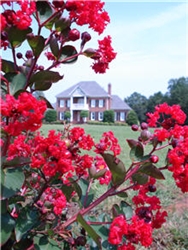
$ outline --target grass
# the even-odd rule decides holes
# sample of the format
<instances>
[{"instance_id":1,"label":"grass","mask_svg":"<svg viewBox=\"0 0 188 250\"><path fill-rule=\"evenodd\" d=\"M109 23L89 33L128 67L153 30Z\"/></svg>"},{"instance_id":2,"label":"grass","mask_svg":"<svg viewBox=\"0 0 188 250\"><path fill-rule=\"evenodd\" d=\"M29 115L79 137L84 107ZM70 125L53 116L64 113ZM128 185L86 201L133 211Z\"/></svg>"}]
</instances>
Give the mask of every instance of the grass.
<instances>
[{"instance_id":1,"label":"grass","mask_svg":"<svg viewBox=\"0 0 188 250\"><path fill-rule=\"evenodd\" d=\"M188 249L188 195L181 193L180 189L177 188L175 183L170 172L166 170L163 172L166 179L162 181L157 181L157 190L156 195L160 198L162 205L168 212L168 217L167 221L160 230L154 231L154 241L152 245L149 249L154 250L184 250ZM131 162L129 158L129 153L130 149L125 139L137 139L139 135L139 132L133 132L130 127L123 126L91 125L84 124L79 126L84 128L87 134L89 134L94 138L95 142L99 141L104 131L105 132L111 130L118 139L120 145L122 149L121 153L120 158L124 163L126 168L129 167ZM54 125L44 124L41 130L47 136L48 131L53 129L56 130L63 130L65 126L61 125ZM111 197L98 207L98 209L109 210L113 202L118 202L118 199L114 197ZM164 166L165 161L165 157L168 149L166 149L161 151L157 151L157 155L159 156L160 160L157 164L158 168ZM104 186L101 190L101 185L95 184L95 191L99 197L104 191ZM146 154L149 150L149 148L146 148ZM138 250L144 249L139 247Z\"/></svg>"}]
</instances>

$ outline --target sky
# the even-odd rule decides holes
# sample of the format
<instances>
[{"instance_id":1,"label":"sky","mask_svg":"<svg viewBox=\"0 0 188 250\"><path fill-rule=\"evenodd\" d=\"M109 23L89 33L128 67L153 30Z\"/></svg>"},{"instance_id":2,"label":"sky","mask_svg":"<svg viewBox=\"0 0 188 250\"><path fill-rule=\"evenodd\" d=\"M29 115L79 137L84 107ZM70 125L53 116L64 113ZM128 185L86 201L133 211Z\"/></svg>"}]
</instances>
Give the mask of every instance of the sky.
<instances>
[{"instance_id":1,"label":"sky","mask_svg":"<svg viewBox=\"0 0 188 250\"><path fill-rule=\"evenodd\" d=\"M137 92L147 97L160 91L164 94L168 89L168 80L188 76L188 1L159 1L154 2L148 1L110 1L105 1L104 8L109 14L111 20L102 36L91 31L92 39L86 44L85 48L97 48L98 44L97 40L101 40L107 35L112 36L112 45L117 55L115 60L110 64L109 68L105 74L95 74L91 67L92 60L81 55L75 64L63 65L55 70L59 71L64 76L63 80L53 84L52 88L44 93L47 99L53 103L56 101L56 95L80 81L96 81L107 91L108 82L112 84L112 94L117 95L123 99L130 96L132 93ZM48 62L42 57L41 64L45 66ZM87 27L82 27L82 31L89 31Z\"/></svg>"}]
</instances>

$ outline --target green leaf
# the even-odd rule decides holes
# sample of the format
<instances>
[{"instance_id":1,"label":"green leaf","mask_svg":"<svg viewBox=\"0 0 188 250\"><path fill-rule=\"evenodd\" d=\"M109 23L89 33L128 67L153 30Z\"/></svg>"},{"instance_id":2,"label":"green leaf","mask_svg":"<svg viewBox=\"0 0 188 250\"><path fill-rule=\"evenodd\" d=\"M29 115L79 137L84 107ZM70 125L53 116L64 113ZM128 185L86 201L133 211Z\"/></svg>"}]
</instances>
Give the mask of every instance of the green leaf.
<instances>
[{"instance_id":1,"label":"green leaf","mask_svg":"<svg viewBox=\"0 0 188 250\"><path fill-rule=\"evenodd\" d=\"M91 202L93 201L94 195L94 191L92 189L91 187L88 194L87 193L87 198L86 195L89 184L89 182L85 179L81 178L78 183L82 191L81 202L81 203L84 207L88 207Z\"/></svg>"},{"instance_id":2,"label":"green leaf","mask_svg":"<svg viewBox=\"0 0 188 250\"><path fill-rule=\"evenodd\" d=\"M132 179L134 183L136 183L140 185L143 185L147 183L148 181L148 176L145 174L140 172L136 172L136 173L132 175Z\"/></svg>"},{"instance_id":3,"label":"green leaf","mask_svg":"<svg viewBox=\"0 0 188 250\"><path fill-rule=\"evenodd\" d=\"M2 198L8 198L16 194L21 188L24 182L25 178L22 168L18 167L14 168L9 168L2 170L1 168L1 188Z\"/></svg>"},{"instance_id":4,"label":"green leaf","mask_svg":"<svg viewBox=\"0 0 188 250\"><path fill-rule=\"evenodd\" d=\"M74 56L75 55L78 53L74 46L68 45L67 45L63 47L61 51L60 61L61 59L62 63L66 64L67 63L73 63L77 61L78 57L79 56ZM75 57L71 58L67 60L67 58L71 57L73 56Z\"/></svg>"},{"instance_id":5,"label":"green leaf","mask_svg":"<svg viewBox=\"0 0 188 250\"><path fill-rule=\"evenodd\" d=\"M61 32L67 28L69 28L71 26L71 22L69 18L65 18L63 17L61 18L55 22L55 27L56 31Z\"/></svg>"},{"instance_id":6,"label":"green leaf","mask_svg":"<svg viewBox=\"0 0 188 250\"><path fill-rule=\"evenodd\" d=\"M14 76L10 85L10 94L13 95L18 91L23 89L25 86L26 82L26 78L24 74L20 73L19 73Z\"/></svg>"},{"instance_id":7,"label":"green leaf","mask_svg":"<svg viewBox=\"0 0 188 250\"><path fill-rule=\"evenodd\" d=\"M59 48L57 40L57 38L53 37L51 37L50 42L50 48L54 56L57 58L59 54Z\"/></svg>"},{"instance_id":8,"label":"green leaf","mask_svg":"<svg viewBox=\"0 0 188 250\"><path fill-rule=\"evenodd\" d=\"M112 212L113 218L117 217L120 213L120 209L118 205L119 204L114 204L112 207Z\"/></svg>"},{"instance_id":9,"label":"green leaf","mask_svg":"<svg viewBox=\"0 0 188 250\"><path fill-rule=\"evenodd\" d=\"M123 183L126 175L126 170L124 165L122 161L112 155L108 153L104 154L102 154L103 157L112 174L112 181L114 185L119 185Z\"/></svg>"},{"instance_id":10,"label":"green leaf","mask_svg":"<svg viewBox=\"0 0 188 250\"><path fill-rule=\"evenodd\" d=\"M7 213L5 214L1 214L1 229L0 233L1 245L3 245L10 237L13 229L15 225L15 222L13 218Z\"/></svg>"},{"instance_id":11,"label":"green leaf","mask_svg":"<svg viewBox=\"0 0 188 250\"><path fill-rule=\"evenodd\" d=\"M2 71L6 73L11 72L15 72L15 67L13 66L15 66L13 62L6 60L2 59Z\"/></svg>"},{"instance_id":12,"label":"green leaf","mask_svg":"<svg viewBox=\"0 0 188 250\"><path fill-rule=\"evenodd\" d=\"M40 55L43 50L45 45L45 41L44 37L40 36L34 36L32 37L28 37L27 40L29 44L32 49L34 55L37 57Z\"/></svg>"},{"instance_id":13,"label":"green leaf","mask_svg":"<svg viewBox=\"0 0 188 250\"><path fill-rule=\"evenodd\" d=\"M1 200L1 214L6 214L7 212L8 200L7 199L5 200Z\"/></svg>"},{"instance_id":14,"label":"green leaf","mask_svg":"<svg viewBox=\"0 0 188 250\"><path fill-rule=\"evenodd\" d=\"M88 234L96 243L100 250L101 248L102 250L101 243L101 238L95 231L85 220L81 214L78 214L77 219L77 220L82 226Z\"/></svg>"},{"instance_id":15,"label":"green leaf","mask_svg":"<svg viewBox=\"0 0 188 250\"><path fill-rule=\"evenodd\" d=\"M22 89L24 88L26 83L26 79L25 75L21 73L9 72L10 73L6 73L4 76L8 81L10 84L10 93L11 95L15 95L16 92L20 90L24 90Z\"/></svg>"},{"instance_id":16,"label":"green leaf","mask_svg":"<svg viewBox=\"0 0 188 250\"><path fill-rule=\"evenodd\" d=\"M60 18L62 14L61 12L57 12L59 13L55 13L57 14L46 23L45 22L45 26L46 28L51 30L55 22L60 19Z\"/></svg>"},{"instance_id":17,"label":"green leaf","mask_svg":"<svg viewBox=\"0 0 188 250\"><path fill-rule=\"evenodd\" d=\"M51 104L45 97L41 96L39 96L40 101L41 100L44 100L46 102L47 108L54 109L54 108Z\"/></svg>"},{"instance_id":18,"label":"green leaf","mask_svg":"<svg viewBox=\"0 0 188 250\"><path fill-rule=\"evenodd\" d=\"M127 203L123 201L121 201L119 206L116 204L113 205L112 209L113 217L116 217L121 214L125 216L127 218L125 219L129 219L132 218L133 212L133 210L131 206Z\"/></svg>"},{"instance_id":19,"label":"green leaf","mask_svg":"<svg viewBox=\"0 0 188 250\"><path fill-rule=\"evenodd\" d=\"M71 186L63 185L61 188L61 189L65 195L67 200L68 202L72 196L72 193L74 190L73 186Z\"/></svg>"},{"instance_id":20,"label":"green leaf","mask_svg":"<svg viewBox=\"0 0 188 250\"><path fill-rule=\"evenodd\" d=\"M75 187L74 188L74 189L78 195L79 199L81 199L82 195L82 190L78 183L72 178L69 178L70 183L71 181L71 186Z\"/></svg>"},{"instance_id":21,"label":"green leaf","mask_svg":"<svg viewBox=\"0 0 188 250\"><path fill-rule=\"evenodd\" d=\"M36 7L38 12L39 20L40 18L40 23L42 23L46 21L53 13L53 12L49 3L47 2L49 1L37 1L36 3Z\"/></svg>"},{"instance_id":22,"label":"green leaf","mask_svg":"<svg viewBox=\"0 0 188 250\"><path fill-rule=\"evenodd\" d=\"M44 81L45 82L42 81L40 82L36 82L34 86L35 92L36 90L43 91L50 89L52 85L52 82Z\"/></svg>"},{"instance_id":23,"label":"green leaf","mask_svg":"<svg viewBox=\"0 0 188 250\"><path fill-rule=\"evenodd\" d=\"M40 71L33 75L30 79L30 83L34 83L35 81L35 83L40 82L38 83L45 82L56 82L62 79L63 77L64 76L59 76L61 75L57 72L45 70L41 71Z\"/></svg>"},{"instance_id":24,"label":"green leaf","mask_svg":"<svg viewBox=\"0 0 188 250\"><path fill-rule=\"evenodd\" d=\"M141 161L143 157L144 151L143 145L140 143L141 144L137 144L137 145L132 147L130 151L130 157L132 161L133 162L137 161Z\"/></svg>"},{"instance_id":25,"label":"green leaf","mask_svg":"<svg viewBox=\"0 0 188 250\"><path fill-rule=\"evenodd\" d=\"M24 235L35 226L39 223L40 223L39 219L39 215L37 211L35 210L28 209L23 207L16 222L15 231L16 240L19 241L20 241L23 236Z\"/></svg>"},{"instance_id":26,"label":"green leaf","mask_svg":"<svg viewBox=\"0 0 188 250\"><path fill-rule=\"evenodd\" d=\"M11 26L7 31L8 36L8 40L10 41L11 46L15 48L22 44L23 41L26 40L27 36L27 34L31 33L33 29L29 28L25 30L21 30L15 27L16 26Z\"/></svg>"},{"instance_id":27,"label":"green leaf","mask_svg":"<svg viewBox=\"0 0 188 250\"><path fill-rule=\"evenodd\" d=\"M38 235L34 237L34 244L35 250L56 250L65 249L62 247L62 243L55 241L54 240L49 238L48 236Z\"/></svg>"},{"instance_id":28,"label":"green leaf","mask_svg":"<svg viewBox=\"0 0 188 250\"><path fill-rule=\"evenodd\" d=\"M121 192L117 194L117 196L123 198L127 198L128 196L126 192Z\"/></svg>"},{"instance_id":29,"label":"green leaf","mask_svg":"<svg viewBox=\"0 0 188 250\"><path fill-rule=\"evenodd\" d=\"M95 49L89 48L87 49L82 53L85 55L85 56L90 58L96 55L97 55L97 51Z\"/></svg>"},{"instance_id":30,"label":"green leaf","mask_svg":"<svg viewBox=\"0 0 188 250\"><path fill-rule=\"evenodd\" d=\"M139 170L140 172L155 178L158 179L165 179L165 178L163 174L156 166L149 162L145 163L141 166Z\"/></svg>"},{"instance_id":31,"label":"green leaf","mask_svg":"<svg viewBox=\"0 0 188 250\"><path fill-rule=\"evenodd\" d=\"M126 219L128 219L132 218L133 214L133 210L131 206L127 203L123 201L121 201L120 204L120 209L123 213L125 215Z\"/></svg>"},{"instance_id":32,"label":"green leaf","mask_svg":"<svg viewBox=\"0 0 188 250\"><path fill-rule=\"evenodd\" d=\"M14 250L22 250L31 249L31 248L33 244L33 240L26 238L24 239L23 239L20 241L16 243L14 243Z\"/></svg>"},{"instance_id":33,"label":"green leaf","mask_svg":"<svg viewBox=\"0 0 188 250\"><path fill-rule=\"evenodd\" d=\"M132 139L128 139L126 140L130 148L132 148L138 145L142 145L141 144L139 141Z\"/></svg>"}]
</instances>

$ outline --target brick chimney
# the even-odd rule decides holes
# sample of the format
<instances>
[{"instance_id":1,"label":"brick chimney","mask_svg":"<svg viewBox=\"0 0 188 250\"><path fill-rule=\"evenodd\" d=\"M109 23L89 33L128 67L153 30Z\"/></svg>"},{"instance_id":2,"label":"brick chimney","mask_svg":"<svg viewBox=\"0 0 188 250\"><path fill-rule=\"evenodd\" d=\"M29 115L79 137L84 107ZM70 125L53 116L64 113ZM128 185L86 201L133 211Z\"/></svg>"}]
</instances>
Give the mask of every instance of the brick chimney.
<instances>
[{"instance_id":1,"label":"brick chimney","mask_svg":"<svg viewBox=\"0 0 188 250\"><path fill-rule=\"evenodd\" d=\"M109 111L111 108L111 83L109 83L108 86L108 92L109 96L108 107Z\"/></svg>"},{"instance_id":2,"label":"brick chimney","mask_svg":"<svg viewBox=\"0 0 188 250\"><path fill-rule=\"evenodd\" d=\"M111 97L111 83L109 83L108 86L108 93Z\"/></svg>"}]
</instances>

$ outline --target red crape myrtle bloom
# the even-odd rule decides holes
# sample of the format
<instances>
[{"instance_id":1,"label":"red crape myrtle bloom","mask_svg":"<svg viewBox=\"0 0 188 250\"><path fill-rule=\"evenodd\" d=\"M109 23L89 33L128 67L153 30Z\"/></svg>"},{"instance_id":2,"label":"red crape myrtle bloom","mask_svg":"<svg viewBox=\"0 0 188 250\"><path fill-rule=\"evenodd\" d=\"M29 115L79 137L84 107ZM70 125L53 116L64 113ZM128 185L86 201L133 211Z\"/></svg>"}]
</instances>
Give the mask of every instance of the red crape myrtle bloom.
<instances>
[{"instance_id":1,"label":"red crape myrtle bloom","mask_svg":"<svg viewBox=\"0 0 188 250\"><path fill-rule=\"evenodd\" d=\"M116 156L120 154L121 152L121 148L116 137L114 135L112 131L107 131L109 132L104 132L102 136L102 139L100 139L100 142L94 146L96 147L95 152L101 154L105 153L105 151L111 151L115 154L113 155Z\"/></svg>"},{"instance_id":2,"label":"red crape myrtle bloom","mask_svg":"<svg viewBox=\"0 0 188 250\"><path fill-rule=\"evenodd\" d=\"M6 96L5 100L1 99L1 113L3 117L3 122L2 120L1 124L4 130L5 131L11 135L16 136L20 134L24 131L35 131L41 127L42 123L42 118L44 117L44 113L46 109L46 105L45 101L41 100L37 100L32 94L26 92L19 94L18 99L16 99L10 95L6 95Z\"/></svg>"},{"instance_id":3,"label":"red crape myrtle bloom","mask_svg":"<svg viewBox=\"0 0 188 250\"><path fill-rule=\"evenodd\" d=\"M65 6L68 11L70 11L69 14L70 19L76 22L76 24L80 25L81 26L87 24L89 25L89 27L100 34L103 32L106 26L110 21L110 19L108 13L103 9L104 3L99 0L94 1L90 1L82 0L80 1L68 0Z\"/></svg>"},{"instance_id":4,"label":"red crape myrtle bloom","mask_svg":"<svg viewBox=\"0 0 188 250\"><path fill-rule=\"evenodd\" d=\"M104 174L103 176L102 174L102 176L98 178L100 184L102 185L106 184L104 185L108 185L110 182L112 178L112 175L106 163L102 157L96 156L94 159L94 165L96 169L96 173L100 171L101 170L106 170Z\"/></svg>"},{"instance_id":5,"label":"red crape myrtle bloom","mask_svg":"<svg viewBox=\"0 0 188 250\"><path fill-rule=\"evenodd\" d=\"M165 141L167 139L173 147L168 153L168 157L169 165L168 169L173 172L173 176L175 180L178 187L181 188L182 192L188 192L188 149L187 151L188 145L188 126L182 126L184 123L186 118L186 114L182 111L179 105L174 105L170 106L165 103L157 106L154 113L148 113L149 119L148 124L153 127L160 126L163 128L155 129L154 133L154 137L156 137L159 142Z\"/></svg>"},{"instance_id":6,"label":"red crape myrtle bloom","mask_svg":"<svg viewBox=\"0 0 188 250\"><path fill-rule=\"evenodd\" d=\"M108 239L109 243L115 245L119 245L117 250L122 249L136 249L133 244L137 244L140 243L145 247L147 247L151 245L152 241L152 229L151 225L147 223L142 219L135 215L131 218L131 223L126 221L123 215L120 215L114 219L110 227L110 230ZM124 235L126 239L122 239Z\"/></svg>"},{"instance_id":7,"label":"red crape myrtle bloom","mask_svg":"<svg viewBox=\"0 0 188 250\"><path fill-rule=\"evenodd\" d=\"M51 187L50 187L46 189L43 195L44 197L43 205L45 206L45 202L47 202L51 205L52 205L54 213L57 215L61 215L62 213L63 208L65 208L67 203L66 198L62 191L59 189ZM43 211L45 211L44 208Z\"/></svg>"},{"instance_id":8,"label":"red crape myrtle bloom","mask_svg":"<svg viewBox=\"0 0 188 250\"><path fill-rule=\"evenodd\" d=\"M112 37L108 36L103 39L104 40L99 40L98 43L99 43L99 47L97 51L97 55L98 55L96 59L94 57L95 61L93 65L92 64L92 69L97 73L104 73L107 71L105 70L109 68L109 64L114 58L115 60L116 54L113 49L111 45L111 38Z\"/></svg>"},{"instance_id":9,"label":"red crape myrtle bloom","mask_svg":"<svg viewBox=\"0 0 188 250\"><path fill-rule=\"evenodd\" d=\"M30 17L36 10L36 5L35 1L30 1L24 0L26 1L17 1L13 2L16 3L20 5L20 9L15 12L10 10L4 12L3 15L5 18L8 24L11 25L16 26L18 29L23 30L27 29L31 24L32 20L32 18ZM8 1L2 1L2 4L7 4ZM10 5L9 3L8 5Z\"/></svg>"},{"instance_id":10,"label":"red crape myrtle bloom","mask_svg":"<svg viewBox=\"0 0 188 250\"><path fill-rule=\"evenodd\" d=\"M181 187L182 192L188 192L188 126L184 126L183 129L182 131L181 129L180 137L177 141L176 144L173 149L171 149L168 153L168 157L169 165L168 169L172 172L173 172L173 176L176 182L176 184L180 189Z\"/></svg>"},{"instance_id":11,"label":"red crape myrtle bloom","mask_svg":"<svg viewBox=\"0 0 188 250\"><path fill-rule=\"evenodd\" d=\"M137 185L132 189L137 190L138 190L138 194L134 196L132 200L136 207L136 213L139 218L144 219L145 222L151 224L152 228L160 228L165 221L165 217L167 216L167 212L165 211L161 211L161 204L160 200L157 196L153 196L146 194L152 192L153 192L153 188L156 182L155 178L150 177L148 182L146 184L142 185Z\"/></svg>"}]
</instances>

